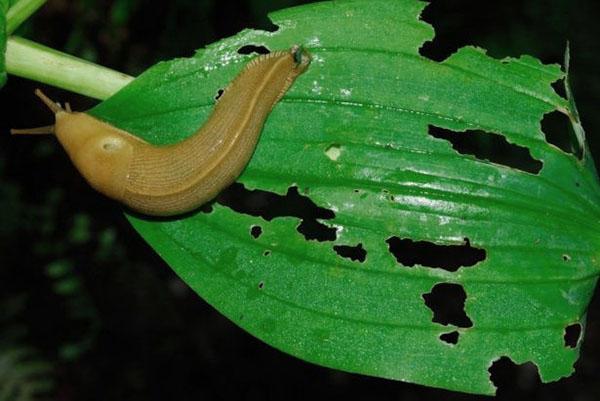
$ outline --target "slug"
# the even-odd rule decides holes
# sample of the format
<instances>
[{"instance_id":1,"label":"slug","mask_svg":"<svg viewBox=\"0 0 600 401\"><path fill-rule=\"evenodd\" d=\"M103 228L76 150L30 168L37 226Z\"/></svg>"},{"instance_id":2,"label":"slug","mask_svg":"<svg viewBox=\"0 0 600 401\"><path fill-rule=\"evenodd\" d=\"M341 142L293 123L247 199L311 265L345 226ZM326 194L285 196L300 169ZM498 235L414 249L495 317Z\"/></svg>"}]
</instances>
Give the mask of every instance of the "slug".
<instances>
[{"instance_id":1,"label":"slug","mask_svg":"<svg viewBox=\"0 0 600 401\"><path fill-rule=\"evenodd\" d=\"M298 76L308 68L311 58L310 54L298 45L287 51L277 51L252 59L223 92L206 123L192 135L178 143L162 146L155 146L125 131L112 126L83 112L72 112L68 103L63 107L51 100L38 89L35 93L55 115L55 125L31 129L11 130L11 134L54 134L82 176L99 192L122 203L132 210L142 214L154 216L172 216L192 211L212 199L239 176L252 156L265 121L275 105L290 87Z\"/></svg>"}]
</instances>

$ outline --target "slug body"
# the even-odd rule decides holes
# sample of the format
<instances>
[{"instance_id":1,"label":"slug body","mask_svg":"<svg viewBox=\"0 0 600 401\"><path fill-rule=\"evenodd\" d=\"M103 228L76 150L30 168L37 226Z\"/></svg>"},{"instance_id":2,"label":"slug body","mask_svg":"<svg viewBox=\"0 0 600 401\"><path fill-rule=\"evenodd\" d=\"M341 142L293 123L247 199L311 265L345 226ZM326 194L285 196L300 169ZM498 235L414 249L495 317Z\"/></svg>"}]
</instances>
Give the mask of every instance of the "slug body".
<instances>
[{"instance_id":1,"label":"slug body","mask_svg":"<svg viewBox=\"0 0 600 401\"><path fill-rule=\"evenodd\" d=\"M70 111L70 106L65 110L39 92L35 92L55 113L56 121L54 127L45 127L54 133L81 174L96 190L123 203L133 210L143 214L158 216L169 216L188 212L211 200L239 176L252 156L264 123L273 107L310 63L310 55L300 47L295 46L289 51L273 52L253 59L223 92L207 122L194 134L179 143L163 146L156 146L84 113ZM13 130L13 133L42 133L44 127L37 130Z\"/></svg>"}]
</instances>

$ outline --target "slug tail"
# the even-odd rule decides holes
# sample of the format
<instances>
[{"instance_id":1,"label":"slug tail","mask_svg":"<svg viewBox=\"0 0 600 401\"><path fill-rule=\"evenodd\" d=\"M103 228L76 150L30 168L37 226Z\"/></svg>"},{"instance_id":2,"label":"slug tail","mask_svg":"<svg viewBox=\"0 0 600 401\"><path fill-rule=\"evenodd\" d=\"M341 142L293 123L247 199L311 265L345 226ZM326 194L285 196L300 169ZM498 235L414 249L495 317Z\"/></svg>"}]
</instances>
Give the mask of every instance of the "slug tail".
<instances>
[{"instance_id":1,"label":"slug tail","mask_svg":"<svg viewBox=\"0 0 600 401\"><path fill-rule=\"evenodd\" d=\"M295 45L290 48L289 53L293 59L294 65L294 69L290 71L285 82L285 83L277 97L273 106L283 97L292 85L298 76L304 72L309 66L312 60L312 56L303 46L299 45ZM275 52L270 54L276 54Z\"/></svg>"},{"instance_id":2,"label":"slug tail","mask_svg":"<svg viewBox=\"0 0 600 401\"><path fill-rule=\"evenodd\" d=\"M311 62L312 58L309 52L301 45L294 45L290 50L291 55L293 56L296 67L305 70Z\"/></svg>"}]
</instances>

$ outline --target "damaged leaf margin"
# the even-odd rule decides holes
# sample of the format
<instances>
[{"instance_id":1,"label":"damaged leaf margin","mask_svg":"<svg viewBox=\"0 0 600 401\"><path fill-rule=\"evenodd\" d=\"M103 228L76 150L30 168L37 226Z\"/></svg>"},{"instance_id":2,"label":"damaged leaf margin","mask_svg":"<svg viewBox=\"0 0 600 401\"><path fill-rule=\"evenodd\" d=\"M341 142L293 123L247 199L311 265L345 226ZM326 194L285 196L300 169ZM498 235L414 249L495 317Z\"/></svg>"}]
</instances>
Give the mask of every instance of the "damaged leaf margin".
<instances>
[{"instance_id":1,"label":"damaged leaf margin","mask_svg":"<svg viewBox=\"0 0 600 401\"><path fill-rule=\"evenodd\" d=\"M546 142L540 123L545 114L558 110L577 120L574 105L556 94L550 85L565 76L558 65L545 65L528 56L497 61L475 47L464 47L440 63L419 55L422 44L433 39L433 28L418 18L426 3L407 0L349 0L317 3L281 11L270 16L279 29L274 32L248 30L198 51L194 57L159 63L91 113L154 143L172 143L193 133L209 114L216 96L252 56L237 52L247 46L277 50L301 43L314 55L313 63L273 111L266 124L254 156L239 181L248 189L258 189L283 196L294 187L318 207L334 213L316 221L336 232L322 241L305 236L300 229L303 217L292 211L270 219L217 202L209 209L174 220L149 220L129 215L130 221L145 239L200 296L241 327L271 345L307 361L337 369L473 393L493 394L488 368L503 355L519 364L531 361L537 365L543 382L571 375L582 339L573 347L565 347L564 334L567 326L584 323L586 310L599 272L597 240L600 192L593 164L586 150L581 160ZM478 130L503 136L507 142L527 149L543 166L532 173L456 151L448 141L428 135L430 125L464 135ZM447 247L463 245L467 237L471 246L485 251L485 258L472 266L454 271L422 265L403 266L391 252L385 239L395 237ZM455 288L459 312L435 310L424 302L435 288ZM362 263L340 254L335 250L358 244L367 253ZM470 325L453 323L452 313L464 314ZM443 335L457 331L456 343L450 346ZM582 129L578 137L585 148Z\"/></svg>"},{"instance_id":2,"label":"damaged leaf margin","mask_svg":"<svg viewBox=\"0 0 600 401\"><path fill-rule=\"evenodd\" d=\"M569 102L569 107L566 114L568 115L580 147L583 151L583 157L585 158L589 153L589 148L586 141L585 134L575 102L570 83L570 47L567 41L564 58L564 67L565 71L564 82L564 86L568 102Z\"/></svg>"}]
</instances>

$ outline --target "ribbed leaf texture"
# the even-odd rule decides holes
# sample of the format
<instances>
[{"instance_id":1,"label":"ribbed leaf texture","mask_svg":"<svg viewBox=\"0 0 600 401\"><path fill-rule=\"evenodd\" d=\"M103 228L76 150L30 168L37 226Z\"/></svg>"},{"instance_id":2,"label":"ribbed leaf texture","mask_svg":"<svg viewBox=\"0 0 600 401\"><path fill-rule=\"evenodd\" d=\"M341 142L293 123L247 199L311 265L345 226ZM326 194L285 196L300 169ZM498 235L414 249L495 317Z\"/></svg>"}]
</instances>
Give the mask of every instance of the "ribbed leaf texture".
<instances>
[{"instance_id":1,"label":"ribbed leaf texture","mask_svg":"<svg viewBox=\"0 0 600 401\"><path fill-rule=\"evenodd\" d=\"M565 332L584 326L585 311L598 276L599 189L597 177L573 106L550 86L565 76L559 65L545 65L530 56L497 61L478 48L464 47L441 63L420 56L419 48L433 37L433 28L418 18L425 4L414 0L338 0L284 10L270 16L279 29L275 32L247 30L198 51L194 57L159 63L91 113L157 144L176 142L196 131L211 111L215 97L253 56L237 53L246 44L276 50L302 44L313 54L313 63L270 114L255 154L238 182L209 207L178 219L156 220L130 216L132 224L148 242L199 295L243 329L275 347L308 361L337 369L473 393L494 393L488 370L494 361L505 355L516 363L535 362L543 381L553 381L572 373L582 339L565 340ZM570 154L549 143L540 125L543 117L553 112L575 127Z\"/></svg>"}]
</instances>

